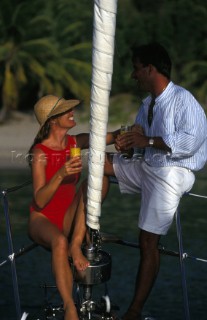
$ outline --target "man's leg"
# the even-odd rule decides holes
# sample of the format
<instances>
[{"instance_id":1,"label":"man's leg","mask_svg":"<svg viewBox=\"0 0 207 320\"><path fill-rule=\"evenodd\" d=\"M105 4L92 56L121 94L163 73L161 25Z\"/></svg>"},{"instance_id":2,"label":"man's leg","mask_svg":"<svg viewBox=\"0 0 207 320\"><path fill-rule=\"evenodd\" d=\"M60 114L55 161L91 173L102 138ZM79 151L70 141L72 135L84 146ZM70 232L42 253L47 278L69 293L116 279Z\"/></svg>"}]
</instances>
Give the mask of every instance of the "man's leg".
<instances>
[{"instance_id":1,"label":"man's leg","mask_svg":"<svg viewBox=\"0 0 207 320\"><path fill-rule=\"evenodd\" d=\"M137 320L141 319L142 310L147 299L150 293L157 276L159 270L160 258L158 247L160 236L143 230L141 230L140 235L139 241L140 247L140 262L136 279L134 295L130 306L128 310L124 316L123 315L123 320Z\"/></svg>"}]
</instances>

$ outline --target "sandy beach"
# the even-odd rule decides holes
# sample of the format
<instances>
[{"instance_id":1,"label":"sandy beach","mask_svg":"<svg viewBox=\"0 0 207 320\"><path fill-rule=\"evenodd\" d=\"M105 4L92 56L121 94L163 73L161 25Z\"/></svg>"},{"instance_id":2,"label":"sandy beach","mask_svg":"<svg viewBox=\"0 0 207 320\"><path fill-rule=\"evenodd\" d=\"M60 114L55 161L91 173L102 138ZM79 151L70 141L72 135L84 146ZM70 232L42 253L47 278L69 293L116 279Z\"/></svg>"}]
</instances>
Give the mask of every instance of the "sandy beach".
<instances>
[{"instance_id":1,"label":"sandy beach","mask_svg":"<svg viewBox=\"0 0 207 320\"><path fill-rule=\"evenodd\" d=\"M11 119L4 124L0 124L0 147L1 151L0 162L0 169L4 169L8 168L10 169L14 168L14 169L18 168L25 169L29 167L26 160L28 151L39 128L39 126L33 114L27 114L19 112L14 112ZM79 126L79 124L71 130L70 129L70 134L74 134L82 132L89 132L89 124L85 123L81 123ZM78 124L78 114L76 118ZM113 128L109 128L109 130L113 130ZM119 126L117 124L116 128Z\"/></svg>"}]
</instances>

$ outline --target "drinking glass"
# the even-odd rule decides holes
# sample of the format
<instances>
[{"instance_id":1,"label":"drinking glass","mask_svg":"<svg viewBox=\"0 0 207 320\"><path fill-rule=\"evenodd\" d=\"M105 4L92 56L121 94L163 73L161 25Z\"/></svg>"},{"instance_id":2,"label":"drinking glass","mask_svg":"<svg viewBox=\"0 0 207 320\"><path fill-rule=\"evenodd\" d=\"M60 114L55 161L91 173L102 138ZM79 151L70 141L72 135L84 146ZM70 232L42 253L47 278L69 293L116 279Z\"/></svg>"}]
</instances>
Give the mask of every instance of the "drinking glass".
<instances>
[{"instance_id":1,"label":"drinking glass","mask_svg":"<svg viewBox=\"0 0 207 320\"><path fill-rule=\"evenodd\" d=\"M81 155L81 149L75 145L73 146L71 146L70 149L70 158L72 158L78 156L80 157Z\"/></svg>"},{"instance_id":2,"label":"drinking glass","mask_svg":"<svg viewBox=\"0 0 207 320\"><path fill-rule=\"evenodd\" d=\"M131 131L131 126L127 125L121 125L120 132L121 135L126 133L127 132Z\"/></svg>"},{"instance_id":3,"label":"drinking glass","mask_svg":"<svg viewBox=\"0 0 207 320\"><path fill-rule=\"evenodd\" d=\"M132 154L132 149L124 149L124 148L120 150L122 155L126 158L131 158ZM129 125L121 125L120 131L120 135L122 135L130 131L131 131L131 126Z\"/></svg>"}]
</instances>

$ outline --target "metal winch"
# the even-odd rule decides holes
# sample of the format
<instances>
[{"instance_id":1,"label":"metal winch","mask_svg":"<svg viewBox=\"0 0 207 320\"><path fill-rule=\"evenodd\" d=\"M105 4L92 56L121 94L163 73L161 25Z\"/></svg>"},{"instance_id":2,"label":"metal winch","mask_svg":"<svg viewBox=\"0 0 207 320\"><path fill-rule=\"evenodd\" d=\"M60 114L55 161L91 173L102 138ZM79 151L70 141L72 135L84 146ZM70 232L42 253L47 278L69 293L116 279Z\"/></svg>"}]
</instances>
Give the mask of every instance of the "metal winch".
<instances>
[{"instance_id":1,"label":"metal winch","mask_svg":"<svg viewBox=\"0 0 207 320\"><path fill-rule=\"evenodd\" d=\"M114 318L111 314L111 306L110 299L108 293L107 285L105 284L105 292L100 301L92 301L92 294L93 286L98 284L105 283L109 280L111 276L111 268L112 262L110 254L109 254L101 249L101 238L98 230L90 230L91 245L86 244L83 248L83 253L87 258L90 264L84 271L77 270L74 266L74 281L76 284L76 293L77 309L79 313L79 318L82 320L91 320L95 319L108 320L113 320Z\"/></svg>"},{"instance_id":2,"label":"metal winch","mask_svg":"<svg viewBox=\"0 0 207 320\"><path fill-rule=\"evenodd\" d=\"M111 275L111 255L106 252L102 250L98 250L97 252L94 252L94 248L93 248L85 247L87 248L83 248L84 255L89 259L90 265L84 271L80 271L75 269L74 274L74 279L78 284L83 285L96 285L105 282L109 280Z\"/></svg>"}]
</instances>

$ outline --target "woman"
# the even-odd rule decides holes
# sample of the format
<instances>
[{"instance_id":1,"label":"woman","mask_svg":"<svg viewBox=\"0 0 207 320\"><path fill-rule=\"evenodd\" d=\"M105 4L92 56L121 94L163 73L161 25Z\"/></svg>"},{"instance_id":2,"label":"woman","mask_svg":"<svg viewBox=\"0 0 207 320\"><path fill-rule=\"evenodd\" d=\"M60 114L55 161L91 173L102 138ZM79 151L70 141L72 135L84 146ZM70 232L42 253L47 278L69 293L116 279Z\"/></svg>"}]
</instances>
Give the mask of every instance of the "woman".
<instances>
[{"instance_id":1,"label":"woman","mask_svg":"<svg viewBox=\"0 0 207 320\"><path fill-rule=\"evenodd\" d=\"M71 255L74 264L78 270L82 270L86 269L89 263L82 253L81 246L85 236L86 231L84 210L85 206L86 182L82 183L76 193L76 185L79 180L82 167L81 158L78 156L70 159L70 146L76 145L82 149L88 148L89 134L81 134L74 136L67 135L68 130L74 127L76 123L74 120L74 108L81 102L78 100L67 100L51 95L47 95L39 100L35 105L34 110L37 119L40 125L40 129L30 149L34 197L30 208L29 231L30 237L37 243L51 250L52 256L52 268L55 278L57 287L63 300L65 315L65 320L78 320L78 314L72 298L72 292L73 278L70 266L68 262L68 255ZM72 240L69 248L68 238Z\"/></svg>"}]
</instances>

